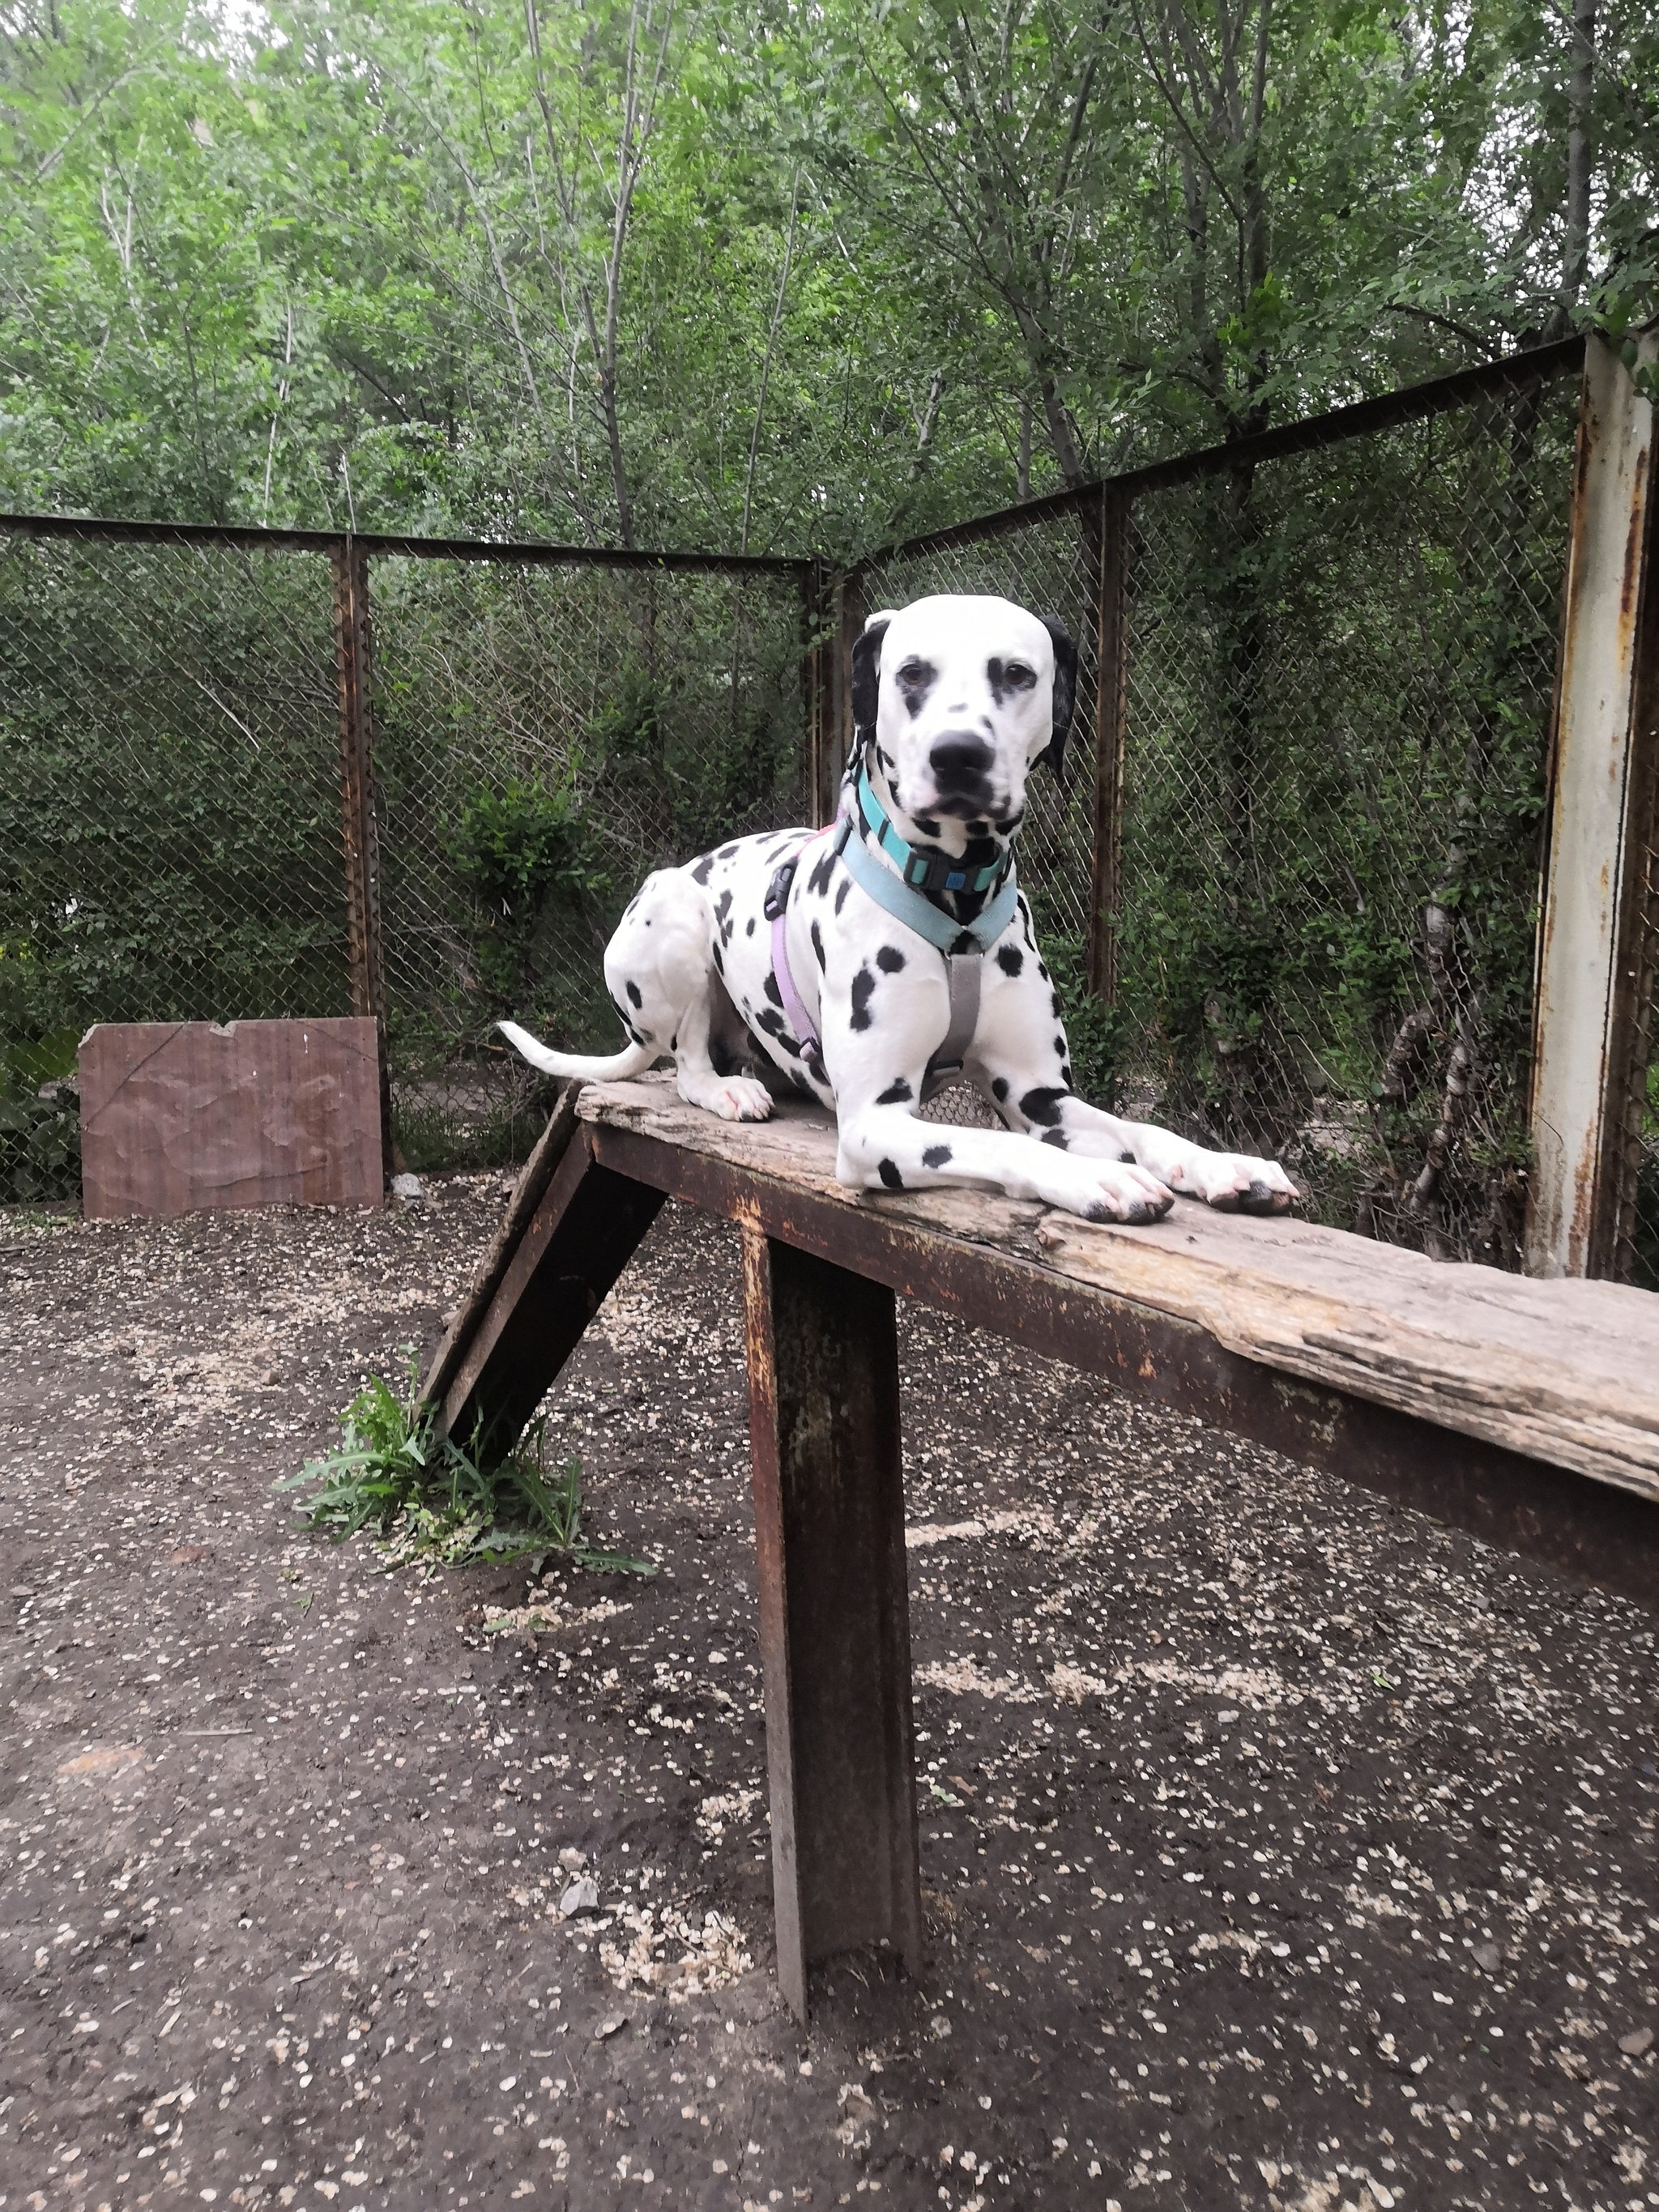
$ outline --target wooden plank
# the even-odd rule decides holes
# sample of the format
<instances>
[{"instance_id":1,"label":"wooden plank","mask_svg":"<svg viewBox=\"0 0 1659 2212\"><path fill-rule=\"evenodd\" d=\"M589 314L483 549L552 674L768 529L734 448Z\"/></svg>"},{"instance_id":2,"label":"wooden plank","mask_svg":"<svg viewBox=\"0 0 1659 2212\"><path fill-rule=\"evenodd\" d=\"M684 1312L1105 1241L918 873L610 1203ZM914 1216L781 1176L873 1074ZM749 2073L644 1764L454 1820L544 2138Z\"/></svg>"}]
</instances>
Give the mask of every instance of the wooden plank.
<instances>
[{"instance_id":1,"label":"wooden plank","mask_svg":"<svg viewBox=\"0 0 1659 2212\"><path fill-rule=\"evenodd\" d=\"M98 1025L88 1031L80 1048L83 1210L88 1218L154 1216L269 1205L379 1206L383 1198L381 1093L376 1023L371 1018Z\"/></svg>"},{"instance_id":2,"label":"wooden plank","mask_svg":"<svg viewBox=\"0 0 1659 2212\"><path fill-rule=\"evenodd\" d=\"M595 1164L584 1132L567 1144L492 1295L456 1359L440 1409L439 1427L489 1464L509 1452L659 1210L664 1194Z\"/></svg>"},{"instance_id":3,"label":"wooden plank","mask_svg":"<svg viewBox=\"0 0 1659 2212\"><path fill-rule=\"evenodd\" d=\"M1659 1300L1607 1283L1534 1281L1480 1267L1439 1264L1414 1254L1305 1223L1219 1214L1183 1200L1164 1223L1143 1230L1088 1224L1037 1205L969 1190L852 1195L834 1182L834 1127L828 1116L787 1104L769 1125L731 1125L683 1104L663 1081L651 1079L586 1089L577 1111L594 1126L633 1131L746 1174L769 1176L798 1195L1038 1266L1083 1298L1096 1295L1196 1327L1226 1351L1273 1370L1659 1502Z\"/></svg>"},{"instance_id":4,"label":"wooden plank","mask_svg":"<svg viewBox=\"0 0 1659 2212\"><path fill-rule=\"evenodd\" d=\"M562 1087L547 1126L520 1176L502 1220L430 1364L421 1389L422 1401L442 1403L477 1338L508 1267L517 1254L554 1174L578 1127L575 1105L580 1085L570 1084Z\"/></svg>"},{"instance_id":5,"label":"wooden plank","mask_svg":"<svg viewBox=\"0 0 1659 2212\"><path fill-rule=\"evenodd\" d=\"M806 2019L808 1968L838 1952L885 1940L921 1974L921 1931L895 1302L886 1287L749 1229L744 1233L744 1295L761 1632L767 1724L779 1979L792 2009Z\"/></svg>"}]
</instances>

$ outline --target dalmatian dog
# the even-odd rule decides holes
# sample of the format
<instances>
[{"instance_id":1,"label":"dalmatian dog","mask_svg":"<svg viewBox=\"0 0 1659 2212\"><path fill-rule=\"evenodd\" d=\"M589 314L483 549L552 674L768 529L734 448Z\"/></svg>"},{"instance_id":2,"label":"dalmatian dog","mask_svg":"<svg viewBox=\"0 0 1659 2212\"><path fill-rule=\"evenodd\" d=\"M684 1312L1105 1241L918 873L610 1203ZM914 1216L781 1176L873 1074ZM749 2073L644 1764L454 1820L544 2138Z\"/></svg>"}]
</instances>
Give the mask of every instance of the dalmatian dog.
<instances>
[{"instance_id":1,"label":"dalmatian dog","mask_svg":"<svg viewBox=\"0 0 1659 2212\"><path fill-rule=\"evenodd\" d=\"M999 597L933 596L871 617L853 652L852 689L856 738L835 825L744 837L644 881L607 946L604 975L629 1042L612 1057L552 1052L510 1021L499 1026L527 1061L556 1078L625 1079L671 1055L683 1099L731 1121L765 1121L778 1091L799 1093L835 1109L839 1181L863 1191L986 1184L1093 1219L1144 1224L1166 1215L1177 1192L1226 1209L1282 1213L1297 1194L1276 1160L1217 1152L1090 1105L1074 1093L1060 1000L1039 953L1030 906L1013 882L1014 848L1031 766L1045 757L1058 774L1073 706L1077 651L1060 628ZM993 1104L1000 1130L925 1123L915 1112L948 1045L947 1064Z\"/></svg>"}]
</instances>

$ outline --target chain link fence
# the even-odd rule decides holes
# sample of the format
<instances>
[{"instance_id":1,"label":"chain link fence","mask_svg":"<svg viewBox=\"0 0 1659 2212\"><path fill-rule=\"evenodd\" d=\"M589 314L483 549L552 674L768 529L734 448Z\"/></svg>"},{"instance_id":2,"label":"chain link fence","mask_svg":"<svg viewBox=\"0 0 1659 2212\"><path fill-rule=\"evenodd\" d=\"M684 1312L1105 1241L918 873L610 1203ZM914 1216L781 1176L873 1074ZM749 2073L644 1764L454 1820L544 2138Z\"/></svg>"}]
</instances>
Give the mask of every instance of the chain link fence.
<instances>
[{"instance_id":1,"label":"chain link fence","mask_svg":"<svg viewBox=\"0 0 1659 2212\"><path fill-rule=\"evenodd\" d=\"M601 977L602 951L620 912L647 869L683 861L724 837L798 821L804 801L803 598L793 569L696 572L392 556L370 563L374 631L373 740L379 816L380 927L395 1137L414 1164L520 1150L538 1132L536 1079L494 1038L494 1020L507 1012L562 1048L613 1051L621 1037Z\"/></svg>"},{"instance_id":2,"label":"chain link fence","mask_svg":"<svg viewBox=\"0 0 1659 2212\"><path fill-rule=\"evenodd\" d=\"M1079 1084L1101 1101L1209 1145L1279 1156L1304 1188L1311 1218L1447 1256L1519 1267L1528 1162L1527 1103L1541 829L1577 418L1576 361L1474 392L1454 405L1279 454L1221 451L1011 518L943 533L872 563L860 580L870 607L934 592L998 592L1065 619L1080 642L1091 697L1099 634L1116 636L1122 659L1101 690L1099 745L1115 748L1115 851L1091 873L1092 732L1084 735L1068 794L1039 777L1020 862L1067 1007ZM1099 902L1091 990L1082 988L1091 896Z\"/></svg>"},{"instance_id":3,"label":"chain link fence","mask_svg":"<svg viewBox=\"0 0 1659 2212\"><path fill-rule=\"evenodd\" d=\"M10 521L0 526L0 1200L63 1199L79 1188L75 1050L92 1022L385 1014L395 1141L412 1165L480 1164L520 1158L539 1131L538 1079L493 1039L495 1018L510 1012L568 1047L612 1048L617 1037L599 969L603 942L640 876L738 829L774 827L800 817L806 704L802 684L805 563L629 562L467 545L449 556L366 540L371 651L367 724L378 853L379 975L353 974L333 541L299 534Z\"/></svg>"},{"instance_id":4,"label":"chain link fence","mask_svg":"<svg viewBox=\"0 0 1659 2212\"><path fill-rule=\"evenodd\" d=\"M1079 643L1079 700L1063 786L1045 766L1034 774L1019 863L1066 1012L1079 1083L1093 1096L1208 1143L1278 1154L1304 1183L1313 1218L1445 1255L1517 1266L1528 1152L1526 1121L1541 825L1572 471L1577 361L1565 347L1517 369L1483 373L942 532L873 557L847 579L848 605L899 606L928 592L996 592L1062 621ZM379 930L354 952L341 764L350 744L327 537L10 520L0 544L0 1196L49 1193L72 1176L71 1101L52 1093L91 1020L383 1014L398 1145L412 1165L517 1158L538 1127L536 1079L491 1034L503 1012L578 1050L616 1044L599 960L613 921L643 873L738 832L807 820L848 733L833 726L828 651L806 652L816 574L809 563L635 557L363 538L373 653L363 656Z\"/></svg>"}]
</instances>

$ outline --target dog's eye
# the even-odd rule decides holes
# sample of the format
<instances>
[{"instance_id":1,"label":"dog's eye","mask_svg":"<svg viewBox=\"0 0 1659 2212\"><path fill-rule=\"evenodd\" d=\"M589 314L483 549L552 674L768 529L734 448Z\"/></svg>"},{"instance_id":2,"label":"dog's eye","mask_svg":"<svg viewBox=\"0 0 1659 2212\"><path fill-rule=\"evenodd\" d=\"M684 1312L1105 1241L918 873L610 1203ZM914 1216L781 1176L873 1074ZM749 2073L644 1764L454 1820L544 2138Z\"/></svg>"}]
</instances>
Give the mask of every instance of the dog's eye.
<instances>
[{"instance_id":1,"label":"dog's eye","mask_svg":"<svg viewBox=\"0 0 1659 2212\"><path fill-rule=\"evenodd\" d=\"M931 683L935 672L932 665L920 658L913 657L902 663L897 672L900 683L908 687L919 687Z\"/></svg>"},{"instance_id":2,"label":"dog's eye","mask_svg":"<svg viewBox=\"0 0 1659 2212\"><path fill-rule=\"evenodd\" d=\"M1036 680L1035 671L1027 665L1016 660L1007 663L1005 669L1005 681L1012 688L1023 690L1034 687Z\"/></svg>"}]
</instances>

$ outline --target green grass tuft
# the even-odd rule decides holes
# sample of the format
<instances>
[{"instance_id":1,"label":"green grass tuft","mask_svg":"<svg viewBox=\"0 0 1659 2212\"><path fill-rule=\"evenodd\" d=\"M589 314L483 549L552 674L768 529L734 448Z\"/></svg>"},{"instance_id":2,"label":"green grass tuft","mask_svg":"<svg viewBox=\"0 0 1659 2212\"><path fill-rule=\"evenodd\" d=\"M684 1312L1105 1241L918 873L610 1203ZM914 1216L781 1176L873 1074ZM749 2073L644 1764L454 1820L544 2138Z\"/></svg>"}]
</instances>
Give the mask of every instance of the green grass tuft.
<instances>
[{"instance_id":1,"label":"green grass tuft","mask_svg":"<svg viewBox=\"0 0 1659 2212\"><path fill-rule=\"evenodd\" d=\"M373 1377L343 1415L343 1440L335 1449L274 1486L280 1490L316 1486L302 1512L302 1525L338 1544L366 1530L381 1552L387 1571L414 1564L437 1565L501 1565L531 1557L538 1566L550 1555L587 1571L652 1576L657 1570L650 1562L587 1545L581 1535L580 1462L574 1457L551 1471L544 1464L545 1422L536 1422L506 1459L487 1471L481 1464L477 1435L471 1451L435 1433L435 1408L418 1398L418 1367L411 1357L407 1392L400 1398L381 1377Z\"/></svg>"}]
</instances>

